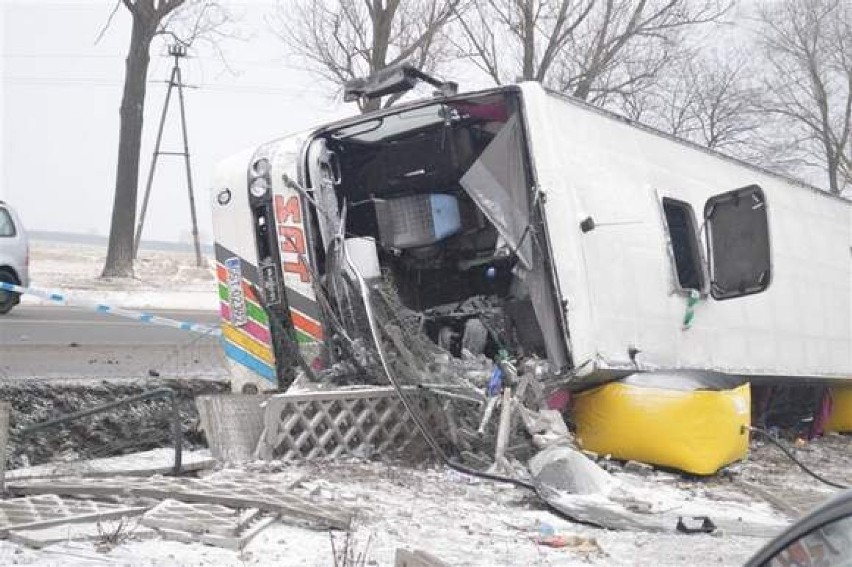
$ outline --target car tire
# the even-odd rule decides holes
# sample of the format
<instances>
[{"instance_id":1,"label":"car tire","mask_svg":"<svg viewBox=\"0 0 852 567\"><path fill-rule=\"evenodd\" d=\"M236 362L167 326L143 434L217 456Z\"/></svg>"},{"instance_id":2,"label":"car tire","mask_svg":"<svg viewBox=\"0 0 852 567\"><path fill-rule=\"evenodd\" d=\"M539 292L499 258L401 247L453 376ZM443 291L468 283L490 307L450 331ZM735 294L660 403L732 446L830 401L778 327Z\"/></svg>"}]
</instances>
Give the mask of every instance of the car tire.
<instances>
[{"instance_id":1,"label":"car tire","mask_svg":"<svg viewBox=\"0 0 852 567\"><path fill-rule=\"evenodd\" d=\"M0 289L0 315L6 315L13 307L19 303L20 294L13 292L7 292ZM20 284L14 274L8 270L4 269L0 269L0 281L17 285Z\"/></svg>"}]
</instances>

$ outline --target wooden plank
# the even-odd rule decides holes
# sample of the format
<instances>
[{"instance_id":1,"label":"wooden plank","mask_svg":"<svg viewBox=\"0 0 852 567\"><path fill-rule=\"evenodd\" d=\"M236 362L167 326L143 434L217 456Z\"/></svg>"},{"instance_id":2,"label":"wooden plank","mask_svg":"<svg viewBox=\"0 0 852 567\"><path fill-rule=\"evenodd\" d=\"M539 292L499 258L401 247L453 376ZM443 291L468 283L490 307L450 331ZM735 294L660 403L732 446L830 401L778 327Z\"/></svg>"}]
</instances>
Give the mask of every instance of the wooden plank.
<instances>
[{"instance_id":1,"label":"wooden plank","mask_svg":"<svg viewBox=\"0 0 852 567\"><path fill-rule=\"evenodd\" d=\"M106 484L102 486L93 485L67 484L60 480L54 483L48 484L28 484L8 483L7 490L10 494L17 495L38 495L51 494L69 496L119 496L128 494L128 487Z\"/></svg>"},{"instance_id":2,"label":"wooden plank","mask_svg":"<svg viewBox=\"0 0 852 567\"><path fill-rule=\"evenodd\" d=\"M190 544L198 541L199 534L193 533L187 531L176 529L160 527L153 528L164 540L173 541Z\"/></svg>"},{"instance_id":3,"label":"wooden plank","mask_svg":"<svg viewBox=\"0 0 852 567\"><path fill-rule=\"evenodd\" d=\"M7 471L5 479L9 482L23 480L77 476L88 477L134 476L145 477L157 474L167 474L173 472L174 449L161 448L121 456L61 463L51 463ZM183 451L182 470L186 472L208 469L216 465L216 461L206 449L198 451Z\"/></svg>"},{"instance_id":4,"label":"wooden plank","mask_svg":"<svg viewBox=\"0 0 852 567\"><path fill-rule=\"evenodd\" d=\"M12 531L28 530L46 528L66 524L79 523L117 519L124 517L140 515L147 511L148 507L128 507L115 510L88 514L83 514L67 517L60 517L22 524L15 525L0 531L0 537L4 537Z\"/></svg>"},{"instance_id":5,"label":"wooden plank","mask_svg":"<svg viewBox=\"0 0 852 567\"><path fill-rule=\"evenodd\" d=\"M496 442L495 457L495 463L499 464L504 457L511 429L512 407L513 409L511 390L510 386L503 389L502 397L501 410L498 430Z\"/></svg>"},{"instance_id":6,"label":"wooden plank","mask_svg":"<svg viewBox=\"0 0 852 567\"><path fill-rule=\"evenodd\" d=\"M263 517L255 521L248 529L238 536L223 536L212 534L205 534L201 536L201 542L212 546L221 547L237 551L242 549L259 533L273 523L277 518L273 516L268 517Z\"/></svg>"},{"instance_id":7,"label":"wooden plank","mask_svg":"<svg viewBox=\"0 0 852 567\"><path fill-rule=\"evenodd\" d=\"M185 502L193 502L217 504L234 508L250 508L255 507L282 515L284 520L291 519L301 520L319 529L347 529L351 521L352 514L344 510L336 514L330 514L309 505L303 505L299 502L290 503L270 500L255 496L247 495L212 493L139 487L130 489L131 495L155 498L172 498Z\"/></svg>"}]
</instances>

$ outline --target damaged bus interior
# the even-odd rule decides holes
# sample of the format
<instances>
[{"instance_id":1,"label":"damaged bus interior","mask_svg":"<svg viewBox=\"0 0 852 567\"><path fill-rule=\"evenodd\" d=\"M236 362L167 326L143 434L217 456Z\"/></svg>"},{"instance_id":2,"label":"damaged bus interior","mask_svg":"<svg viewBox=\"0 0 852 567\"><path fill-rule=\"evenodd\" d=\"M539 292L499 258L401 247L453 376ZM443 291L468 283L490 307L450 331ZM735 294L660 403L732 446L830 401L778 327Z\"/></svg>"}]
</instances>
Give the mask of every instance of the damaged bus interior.
<instances>
[{"instance_id":1,"label":"damaged bus interior","mask_svg":"<svg viewBox=\"0 0 852 567\"><path fill-rule=\"evenodd\" d=\"M487 356L490 360L503 351L516 356L548 359L553 370L567 368L566 329L560 312L539 200L527 153L519 97L511 91L477 96L455 98L320 131L307 149L307 181L311 194L308 234L313 262L334 306L331 318L337 317L350 335L358 335L358 309L352 305L352 290L335 282L335 273L344 271L348 261L334 256L336 237L349 261L373 290L393 288L394 309L430 341L455 357Z\"/></svg>"}]
</instances>

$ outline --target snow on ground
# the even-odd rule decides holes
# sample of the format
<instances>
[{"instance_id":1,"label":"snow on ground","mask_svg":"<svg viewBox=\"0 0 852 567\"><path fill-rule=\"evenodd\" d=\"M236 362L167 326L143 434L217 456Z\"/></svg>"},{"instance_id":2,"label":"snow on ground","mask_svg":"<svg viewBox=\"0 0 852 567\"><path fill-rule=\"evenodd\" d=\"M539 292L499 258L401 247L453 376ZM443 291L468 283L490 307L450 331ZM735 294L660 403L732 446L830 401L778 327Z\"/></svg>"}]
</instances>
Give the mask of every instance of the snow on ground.
<instances>
[{"instance_id":1,"label":"snow on ground","mask_svg":"<svg viewBox=\"0 0 852 567\"><path fill-rule=\"evenodd\" d=\"M132 309L183 309L218 310L214 265L210 258L204 258L207 267L196 268L194 252L140 250L133 279L103 279L99 278L106 256L106 246L100 246L33 240L30 244L30 275L32 287L52 291L60 291L70 298L88 302L104 303L111 306ZM21 300L26 304L54 304L53 302L26 294Z\"/></svg>"},{"instance_id":2,"label":"snow on ground","mask_svg":"<svg viewBox=\"0 0 852 567\"><path fill-rule=\"evenodd\" d=\"M270 484L293 486L295 491L316 496L358 511L354 533L358 551L367 549L368 565L391 567L397 547L426 550L454 567L624 565L690 566L711 565L740 565L762 545L765 539L727 535L678 535L603 530L566 521L546 510L538 499L525 489L475 479L441 467L410 467L371 462L339 462L332 464L279 465L266 463L252 468L266 472ZM20 565L140 565L234 566L261 565L323 567L333 565L329 533L276 523L259 534L241 553L195 544L186 544L159 540L127 542L105 553L98 553L93 543L56 544L38 552L6 542L0 543L0 558L6 557ZM540 531L549 529L558 534L579 536L585 544L579 547L551 548L535 543ZM670 486L668 492L679 491L681 499L695 499L720 509L731 504L706 498L702 491ZM753 502L742 508L742 515L752 518L772 517L765 504ZM224 470L212 474L233 477L242 471Z\"/></svg>"},{"instance_id":3,"label":"snow on ground","mask_svg":"<svg viewBox=\"0 0 852 567\"><path fill-rule=\"evenodd\" d=\"M331 463L249 463L240 469L228 468L207 474L235 480L242 474L259 474L272 486L290 486L297 494L308 495L357 511L354 534L357 551L367 551L367 566L390 567L397 548L426 550L454 567L573 567L583 565L618 566L731 566L741 565L767 541L768 537L748 537L724 530L711 536L605 530L568 521L550 512L530 491L463 475L441 466L415 466L351 460ZM278 566L323 567L334 565L329 534L278 522L260 533L242 552L162 540L128 541L108 550L98 550L96 543L66 542L37 551L4 541L0 543L0 563L46 566L85 565L180 566ZM733 466L728 473L700 479L659 470L643 475L614 468L613 473L624 486L632 486L636 502L652 502L654 511L717 518L737 518L752 525L777 523L782 516L756 495L745 492L737 481L741 478L783 490L783 498L807 497L812 507L837 492L825 489L764 446L753 442L753 452L746 463ZM832 435L809 443L796 453L823 474L843 483L852 481L848 460L852 454L852 436ZM548 531L576 538L582 544L553 549L536 542L537 536ZM343 533L334 534L340 544Z\"/></svg>"}]
</instances>

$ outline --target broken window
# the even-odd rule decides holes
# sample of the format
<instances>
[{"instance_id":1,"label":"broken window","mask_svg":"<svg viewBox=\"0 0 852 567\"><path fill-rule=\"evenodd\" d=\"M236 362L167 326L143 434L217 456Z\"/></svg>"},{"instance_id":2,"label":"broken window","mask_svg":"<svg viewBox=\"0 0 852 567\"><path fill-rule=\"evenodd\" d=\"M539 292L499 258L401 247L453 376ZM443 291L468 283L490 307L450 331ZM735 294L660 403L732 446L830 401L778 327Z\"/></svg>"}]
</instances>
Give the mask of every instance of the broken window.
<instances>
[{"instance_id":1,"label":"broken window","mask_svg":"<svg viewBox=\"0 0 852 567\"><path fill-rule=\"evenodd\" d=\"M704 289L704 277L697 235L694 213L691 206L685 202L669 198L663 198L662 203L666 221L677 280L680 289L687 290L692 289L700 291Z\"/></svg>"},{"instance_id":2,"label":"broken window","mask_svg":"<svg viewBox=\"0 0 852 567\"><path fill-rule=\"evenodd\" d=\"M545 270L547 259L533 226L538 220L533 184L526 159L521 116L517 96L500 93L447 101L370 119L365 122L321 133L312 142L308 167L313 180L312 193L321 210L310 213L319 221L326 215L336 217L339 230L321 230L327 240L316 254L331 263L319 271L329 287L335 317L350 338L363 335L362 315L355 306L358 294L349 292L340 275L343 261L326 252L329 243L344 238L346 247L334 246L335 255L345 248L368 283L385 305L373 305L375 311L393 313L405 341L415 343L420 335L452 354L494 357L503 349L515 355L547 356L558 369L567 365L557 300ZM325 185L317 164L334 157L336 172ZM412 353L429 350L407 345Z\"/></svg>"},{"instance_id":3,"label":"broken window","mask_svg":"<svg viewBox=\"0 0 852 567\"><path fill-rule=\"evenodd\" d=\"M760 187L753 185L718 195L706 201L704 214L706 221L708 254L710 261L711 293L716 300L733 298L763 291L768 287L771 277L769 237L765 197Z\"/></svg>"}]
</instances>

